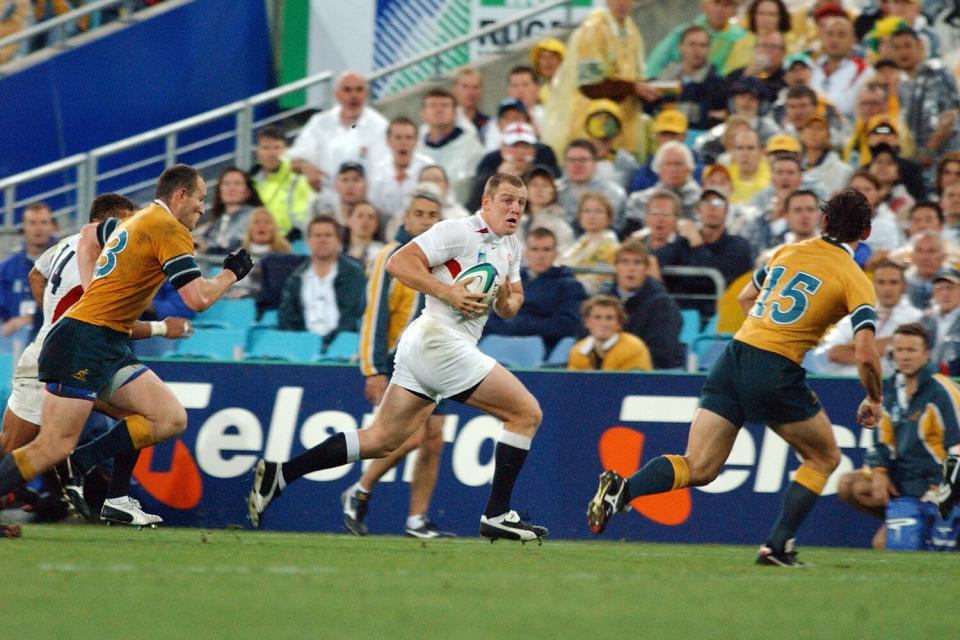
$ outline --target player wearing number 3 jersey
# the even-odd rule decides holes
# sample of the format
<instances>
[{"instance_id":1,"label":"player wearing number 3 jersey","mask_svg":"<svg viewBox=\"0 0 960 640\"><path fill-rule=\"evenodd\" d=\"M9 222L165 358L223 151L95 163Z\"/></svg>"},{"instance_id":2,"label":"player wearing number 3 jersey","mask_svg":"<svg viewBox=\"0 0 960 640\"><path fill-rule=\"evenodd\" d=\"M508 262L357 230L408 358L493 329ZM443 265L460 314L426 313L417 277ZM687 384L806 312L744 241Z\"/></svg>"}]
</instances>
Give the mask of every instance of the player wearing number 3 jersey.
<instances>
[{"instance_id":1,"label":"player wearing number 3 jersey","mask_svg":"<svg viewBox=\"0 0 960 640\"><path fill-rule=\"evenodd\" d=\"M691 486L703 486L714 480L730 453L740 427L747 421L765 423L794 447L803 461L785 495L781 512L758 556L758 564L799 567L793 538L840 459L831 424L807 382L801 363L806 352L818 344L826 329L849 313L852 317L857 368L867 395L856 416L863 426L873 428L882 414L881 370L874 342L875 320L875 293L870 281L852 259L857 243L869 237L872 211L865 198L849 189L831 199L824 208L823 237L780 248L742 291L738 299L749 316L707 376L690 430L686 455L659 455L626 481L613 471L603 472L595 498L588 504L588 519L592 530L599 534L612 514L623 509L636 497Z\"/></svg>"},{"instance_id":2,"label":"player wearing number 3 jersey","mask_svg":"<svg viewBox=\"0 0 960 640\"><path fill-rule=\"evenodd\" d=\"M209 307L252 268L252 261L243 249L223 260L224 270L213 279L202 278L195 261L191 233L204 209L206 183L197 171L185 165L175 165L160 175L154 204L118 224L114 218L84 226L77 243L77 262L83 294L47 335L38 359L38 378L46 384L38 437L0 460L0 495L9 492L67 457L75 445L97 397L109 403L127 417L95 442L99 459L114 457L180 435L186 426L186 412L168 387L132 354L128 342L135 322L166 279L174 285L187 306L199 312Z\"/></svg>"}]
</instances>

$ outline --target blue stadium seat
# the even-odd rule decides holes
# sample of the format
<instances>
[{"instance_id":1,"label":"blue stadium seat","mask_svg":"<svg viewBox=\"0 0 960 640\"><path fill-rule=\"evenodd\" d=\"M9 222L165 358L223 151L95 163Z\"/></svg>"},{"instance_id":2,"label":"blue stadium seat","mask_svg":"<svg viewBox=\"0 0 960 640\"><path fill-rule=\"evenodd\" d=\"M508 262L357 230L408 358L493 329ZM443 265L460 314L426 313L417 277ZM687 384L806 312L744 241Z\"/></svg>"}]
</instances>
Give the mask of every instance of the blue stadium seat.
<instances>
[{"instance_id":1,"label":"blue stadium seat","mask_svg":"<svg viewBox=\"0 0 960 640\"><path fill-rule=\"evenodd\" d=\"M346 362L355 361L358 355L359 341L359 334L356 332L350 332L342 331L337 334L319 358L322 361L333 361Z\"/></svg>"},{"instance_id":2,"label":"blue stadium seat","mask_svg":"<svg viewBox=\"0 0 960 640\"><path fill-rule=\"evenodd\" d=\"M544 364L545 366L550 367L565 368L568 362L570 350L576 342L576 338L569 336L560 340L555 346Z\"/></svg>"},{"instance_id":3,"label":"blue stadium seat","mask_svg":"<svg viewBox=\"0 0 960 640\"><path fill-rule=\"evenodd\" d=\"M0 400L5 404L12 390L12 378L14 366L13 357L12 353L4 353L0 355Z\"/></svg>"},{"instance_id":4,"label":"blue stadium seat","mask_svg":"<svg viewBox=\"0 0 960 640\"><path fill-rule=\"evenodd\" d=\"M523 368L536 368L542 365L545 357L545 349L542 339L538 336L511 336L489 335L480 340L479 347L482 352L492 357L505 366Z\"/></svg>"},{"instance_id":5,"label":"blue stadium seat","mask_svg":"<svg viewBox=\"0 0 960 640\"><path fill-rule=\"evenodd\" d=\"M288 331L282 331L275 329L263 329L250 332L247 355L247 359L267 359L282 360L294 362L314 362L320 354L322 340L319 335L310 332Z\"/></svg>"},{"instance_id":6,"label":"blue stadium seat","mask_svg":"<svg viewBox=\"0 0 960 640\"><path fill-rule=\"evenodd\" d=\"M302 239L298 239L291 244L291 255L306 256L310 255L310 251L306 241Z\"/></svg>"},{"instance_id":7,"label":"blue stadium seat","mask_svg":"<svg viewBox=\"0 0 960 640\"><path fill-rule=\"evenodd\" d=\"M689 348L694 342L700 334L700 314L698 310L694 309L681 309L682 323L679 339L681 343L685 344Z\"/></svg>"},{"instance_id":8,"label":"blue stadium seat","mask_svg":"<svg viewBox=\"0 0 960 640\"><path fill-rule=\"evenodd\" d=\"M693 346L694 351L697 356L698 369L701 371L708 371L716 361L731 338L726 335L705 335L697 338Z\"/></svg>"},{"instance_id":9,"label":"blue stadium seat","mask_svg":"<svg viewBox=\"0 0 960 640\"><path fill-rule=\"evenodd\" d=\"M278 309L270 309L265 311L256 322L254 326L261 327L275 328L278 327Z\"/></svg>"},{"instance_id":10,"label":"blue stadium seat","mask_svg":"<svg viewBox=\"0 0 960 640\"><path fill-rule=\"evenodd\" d=\"M209 358L223 360L232 360L241 358L246 338L246 331L241 329L203 328L197 328L193 335L188 338L176 341L176 349L167 357L183 358L192 357Z\"/></svg>"},{"instance_id":11,"label":"blue stadium seat","mask_svg":"<svg viewBox=\"0 0 960 640\"><path fill-rule=\"evenodd\" d=\"M193 322L194 326L205 328L228 328L245 330L254 324L256 316L256 302L251 298L241 298L239 299L221 299L208 309L197 315Z\"/></svg>"}]
</instances>

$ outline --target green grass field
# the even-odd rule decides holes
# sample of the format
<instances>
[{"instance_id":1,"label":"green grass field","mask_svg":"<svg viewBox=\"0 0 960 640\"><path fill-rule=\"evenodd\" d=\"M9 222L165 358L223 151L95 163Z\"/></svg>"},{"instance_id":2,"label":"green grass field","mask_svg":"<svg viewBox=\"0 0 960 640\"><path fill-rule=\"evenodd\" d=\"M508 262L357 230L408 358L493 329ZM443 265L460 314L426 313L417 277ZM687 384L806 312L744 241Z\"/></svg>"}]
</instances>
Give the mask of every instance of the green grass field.
<instances>
[{"instance_id":1,"label":"green grass field","mask_svg":"<svg viewBox=\"0 0 960 640\"><path fill-rule=\"evenodd\" d=\"M177 529L137 530L91 526L28 526L22 539L0 541L0 638L5 640L69 638L492 638L796 638L944 639L956 637L956 605L960 592L960 553L874 553L866 550L805 548L800 556L815 566L799 570L753 566L754 547L549 541L542 545L501 542L492 545L477 538L424 543L404 538Z\"/></svg>"}]
</instances>

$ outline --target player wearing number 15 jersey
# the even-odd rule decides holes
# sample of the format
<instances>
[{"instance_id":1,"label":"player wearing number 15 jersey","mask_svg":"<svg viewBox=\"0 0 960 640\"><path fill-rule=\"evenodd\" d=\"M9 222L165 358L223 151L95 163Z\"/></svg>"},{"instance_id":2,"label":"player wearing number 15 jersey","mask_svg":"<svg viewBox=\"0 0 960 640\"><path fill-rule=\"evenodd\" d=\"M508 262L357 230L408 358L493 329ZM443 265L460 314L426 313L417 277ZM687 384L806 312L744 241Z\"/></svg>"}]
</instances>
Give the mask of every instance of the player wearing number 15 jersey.
<instances>
[{"instance_id":1,"label":"player wearing number 15 jersey","mask_svg":"<svg viewBox=\"0 0 960 640\"><path fill-rule=\"evenodd\" d=\"M829 326L851 313L858 373L867 395L856 416L865 427L875 427L882 413L881 370L875 344L875 293L871 284L852 258L858 242L869 238L872 210L862 194L847 189L830 200L824 208L823 237L780 248L742 291L738 299L749 316L707 376L690 430L686 455L664 455L653 459L627 480L610 470L601 474L598 491L588 506L588 521L594 533L600 533L613 513L624 510L635 497L691 486L703 486L714 480L730 453L740 427L747 421L765 423L794 447L803 461L785 494L781 512L758 556L758 564L798 567L794 537L840 460L830 421L807 383L801 363L806 352L815 346Z\"/></svg>"}]
</instances>

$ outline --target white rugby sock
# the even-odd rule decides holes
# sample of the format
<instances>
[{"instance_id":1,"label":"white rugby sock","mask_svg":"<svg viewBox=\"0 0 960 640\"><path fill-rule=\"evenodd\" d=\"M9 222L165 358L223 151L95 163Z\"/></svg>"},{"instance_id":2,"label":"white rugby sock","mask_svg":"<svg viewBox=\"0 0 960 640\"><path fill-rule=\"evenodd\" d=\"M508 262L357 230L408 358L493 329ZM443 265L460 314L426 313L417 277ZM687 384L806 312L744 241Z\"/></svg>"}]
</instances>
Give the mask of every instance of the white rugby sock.
<instances>
[{"instance_id":1,"label":"white rugby sock","mask_svg":"<svg viewBox=\"0 0 960 640\"><path fill-rule=\"evenodd\" d=\"M360 453L359 432L355 430L353 431L346 431L344 432L346 448L347 462L354 462L359 459Z\"/></svg>"},{"instance_id":2,"label":"white rugby sock","mask_svg":"<svg viewBox=\"0 0 960 640\"><path fill-rule=\"evenodd\" d=\"M532 438L513 432L505 430L501 431L498 441L504 444L527 451L531 448Z\"/></svg>"}]
</instances>

